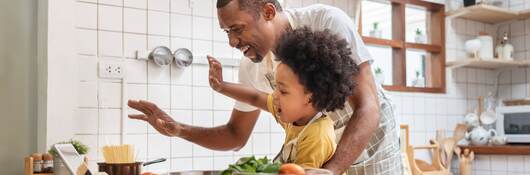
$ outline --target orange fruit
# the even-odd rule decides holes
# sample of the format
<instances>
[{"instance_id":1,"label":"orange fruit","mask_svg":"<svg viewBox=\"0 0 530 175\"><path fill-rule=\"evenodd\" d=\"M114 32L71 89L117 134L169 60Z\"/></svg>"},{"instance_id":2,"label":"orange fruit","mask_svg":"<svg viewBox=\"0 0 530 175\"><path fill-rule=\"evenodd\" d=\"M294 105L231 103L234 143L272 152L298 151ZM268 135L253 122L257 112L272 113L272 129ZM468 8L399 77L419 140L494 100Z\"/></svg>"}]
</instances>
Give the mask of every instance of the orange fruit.
<instances>
[{"instance_id":1,"label":"orange fruit","mask_svg":"<svg viewBox=\"0 0 530 175\"><path fill-rule=\"evenodd\" d=\"M149 172L145 172L140 175L156 175L156 174Z\"/></svg>"},{"instance_id":2,"label":"orange fruit","mask_svg":"<svg viewBox=\"0 0 530 175\"><path fill-rule=\"evenodd\" d=\"M283 164L280 166L279 173L281 175L305 175L305 170L300 166L296 164L292 163L286 163L288 164Z\"/></svg>"}]
</instances>

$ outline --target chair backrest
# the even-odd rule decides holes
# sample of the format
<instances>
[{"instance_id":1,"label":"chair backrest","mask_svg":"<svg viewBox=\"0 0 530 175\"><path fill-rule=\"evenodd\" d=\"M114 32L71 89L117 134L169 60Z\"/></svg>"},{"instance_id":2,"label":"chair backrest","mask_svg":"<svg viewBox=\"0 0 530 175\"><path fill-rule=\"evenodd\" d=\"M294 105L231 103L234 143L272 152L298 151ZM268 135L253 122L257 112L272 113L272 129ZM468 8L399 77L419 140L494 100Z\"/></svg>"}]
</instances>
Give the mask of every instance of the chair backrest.
<instances>
[{"instance_id":1,"label":"chair backrest","mask_svg":"<svg viewBox=\"0 0 530 175\"><path fill-rule=\"evenodd\" d=\"M409 126L407 125L402 124L401 126L400 124L400 150L406 154L407 146L410 145L409 139L410 141L409 134Z\"/></svg>"},{"instance_id":2,"label":"chair backrest","mask_svg":"<svg viewBox=\"0 0 530 175\"><path fill-rule=\"evenodd\" d=\"M404 172L402 172L406 175L413 175L411 168L411 164L407 150L411 148L409 148L409 126L407 125L400 125L400 147L402 158Z\"/></svg>"},{"instance_id":3,"label":"chair backrest","mask_svg":"<svg viewBox=\"0 0 530 175\"><path fill-rule=\"evenodd\" d=\"M434 140L430 140L430 144L423 146L412 146L410 143L410 131L408 125L400 125L400 148L403 158L404 174L420 175L427 174L448 175L452 174L442 166L439 155L440 149L440 144ZM427 150L433 154L432 164L429 164L424 161L415 159L414 150L419 150L417 149Z\"/></svg>"}]
</instances>

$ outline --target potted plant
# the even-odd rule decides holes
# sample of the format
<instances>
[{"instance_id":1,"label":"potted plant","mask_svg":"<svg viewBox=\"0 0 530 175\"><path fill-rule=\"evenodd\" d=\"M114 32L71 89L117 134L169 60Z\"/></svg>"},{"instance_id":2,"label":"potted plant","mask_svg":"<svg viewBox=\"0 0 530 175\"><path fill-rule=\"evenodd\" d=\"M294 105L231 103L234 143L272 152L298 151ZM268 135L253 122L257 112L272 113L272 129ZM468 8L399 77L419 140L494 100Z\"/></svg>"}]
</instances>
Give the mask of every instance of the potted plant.
<instances>
[{"instance_id":1,"label":"potted plant","mask_svg":"<svg viewBox=\"0 0 530 175\"><path fill-rule=\"evenodd\" d=\"M381 68L379 67L378 66L375 70L375 77L377 82L381 84L383 84L385 80L385 78Z\"/></svg>"},{"instance_id":2,"label":"potted plant","mask_svg":"<svg viewBox=\"0 0 530 175\"><path fill-rule=\"evenodd\" d=\"M416 31L415 42L418 43L425 43L425 36L422 31L421 31L418 27Z\"/></svg>"},{"instance_id":3,"label":"potted plant","mask_svg":"<svg viewBox=\"0 0 530 175\"><path fill-rule=\"evenodd\" d=\"M54 148L53 147L48 150L48 151L54 158L54 174L57 175L68 175L69 173L64 164L62 160L60 159L58 154ZM56 144L65 144L69 143L73 145L73 146L80 155L83 156L87 154L89 150L89 147L81 142L77 140L71 140L67 141L59 142Z\"/></svg>"},{"instance_id":4,"label":"potted plant","mask_svg":"<svg viewBox=\"0 0 530 175\"><path fill-rule=\"evenodd\" d=\"M413 87L425 87L425 84L423 76L420 76L420 71L416 70L415 73L415 78L412 82Z\"/></svg>"},{"instance_id":5,"label":"potted plant","mask_svg":"<svg viewBox=\"0 0 530 175\"><path fill-rule=\"evenodd\" d=\"M381 28L380 30L379 27L379 22L374 22L373 24L373 28L370 32L370 36L376 38L381 38L382 34Z\"/></svg>"}]
</instances>

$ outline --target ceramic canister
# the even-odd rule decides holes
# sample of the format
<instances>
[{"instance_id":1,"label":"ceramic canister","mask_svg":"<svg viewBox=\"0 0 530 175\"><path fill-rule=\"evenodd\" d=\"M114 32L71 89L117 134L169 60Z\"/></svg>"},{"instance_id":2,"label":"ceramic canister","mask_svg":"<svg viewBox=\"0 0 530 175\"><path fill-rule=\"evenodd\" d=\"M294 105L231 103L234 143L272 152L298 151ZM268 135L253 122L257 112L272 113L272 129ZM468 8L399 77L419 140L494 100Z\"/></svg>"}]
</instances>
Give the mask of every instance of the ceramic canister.
<instances>
[{"instance_id":1,"label":"ceramic canister","mask_svg":"<svg viewBox=\"0 0 530 175\"><path fill-rule=\"evenodd\" d=\"M481 41L481 48L479 49L478 54L479 58L484 59L492 59L494 58L493 49L493 39L491 36L482 34L477 38Z\"/></svg>"}]
</instances>

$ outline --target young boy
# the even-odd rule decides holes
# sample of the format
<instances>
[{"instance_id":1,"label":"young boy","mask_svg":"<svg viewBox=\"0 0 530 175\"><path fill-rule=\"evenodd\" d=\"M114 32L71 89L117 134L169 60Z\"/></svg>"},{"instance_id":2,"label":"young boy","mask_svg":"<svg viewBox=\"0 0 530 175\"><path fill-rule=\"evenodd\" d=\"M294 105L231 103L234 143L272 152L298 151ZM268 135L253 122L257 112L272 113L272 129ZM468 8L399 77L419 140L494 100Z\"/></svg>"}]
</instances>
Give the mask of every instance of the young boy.
<instances>
[{"instance_id":1,"label":"young boy","mask_svg":"<svg viewBox=\"0 0 530 175\"><path fill-rule=\"evenodd\" d=\"M319 168L333 156L336 146L334 129L332 120L326 116L326 112L343 108L347 97L351 95L354 83L350 76L357 73L358 69L350 56L351 52L346 41L326 30L313 32L308 28L300 28L286 33L280 40L275 50L277 61L281 62L276 68L276 77L267 76L267 79L275 79L274 84L275 88L273 94L267 94L252 88L222 81L221 64L209 56L210 68L210 84L216 91L240 101L250 104L272 113L278 123L285 129L286 135L285 141L281 151L275 160L285 163L295 163L305 168Z\"/></svg>"}]
</instances>

